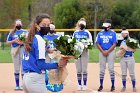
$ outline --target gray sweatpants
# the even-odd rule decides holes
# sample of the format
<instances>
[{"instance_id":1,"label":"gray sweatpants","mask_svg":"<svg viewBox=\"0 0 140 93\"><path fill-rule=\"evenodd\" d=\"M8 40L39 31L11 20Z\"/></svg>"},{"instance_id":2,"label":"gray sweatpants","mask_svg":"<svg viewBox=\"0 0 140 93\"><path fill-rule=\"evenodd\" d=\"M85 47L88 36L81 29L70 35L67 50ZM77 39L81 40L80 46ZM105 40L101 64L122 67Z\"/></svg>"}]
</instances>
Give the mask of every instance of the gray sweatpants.
<instances>
[{"instance_id":1,"label":"gray sweatpants","mask_svg":"<svg viewBox=\"0 0 140 93\"><path fill-rule=\"evenodd\" d=\"M99 54L100 70L100 79L104 79L104 77L106 66L107 61L108 63L108 67L110 74L111 79L114 79L115 78L114 71L114 66L115 54L115 50L112 51L112 53L111 51L107 57L103 56L103 55L100 51Z\"/></svg>"},{"instance_id":2,"label":"gray sweatpants","mask_svg":"<svg viewBox=\"0 0 140 93\"><path fill-rule=\"evenodd\" d=\"M23 88L25 92L26 93L47 93L47 90L45 82L45 74L31 73L25 73L23 79Z\"/></svg>"},{"instance_id":3,"label":"gray sweatpants","mask_svg":"<svg viewBox=\"0 0 140 93\"><path fill-rule=\"evenodd\" d=\"M14 73L20 73L20 69L22 70L21 63L22 63L22 59L24 47L23 46L19 48L17 54L16 55L12 55L14 54L12 53L14 49L15 48L11 48L11 52L12 58L14 65ZM22 72L24 71L21 71L21 73Z\"/></svg>"},{"instance_id":4,"label":"gray sweatpants","mask_svg":"<svg viewBox=\"0 0 140 93\"><path fill-rule=\"evenodd\" d=\"M87 69L89 58L89 54L88 50L84 50L81 56L82 57L78 59L76 63L75 61L77 72L79 74L87 74Z\"/></svg>"},{"instance_id":5,"label":"gray sweatpants","mask_svg":"<svg viewBox=\"0 0 140 93\"><path fill-rule=\"evenodd\" d=\"M135 61L134 57L133 56L131 57L122 57L120 60L121 67L122 75L123 76L127 76L127 67L129 72L129 73L132 80L135 80L135 72L134 74Z\"/></svg>"}]
</instances>

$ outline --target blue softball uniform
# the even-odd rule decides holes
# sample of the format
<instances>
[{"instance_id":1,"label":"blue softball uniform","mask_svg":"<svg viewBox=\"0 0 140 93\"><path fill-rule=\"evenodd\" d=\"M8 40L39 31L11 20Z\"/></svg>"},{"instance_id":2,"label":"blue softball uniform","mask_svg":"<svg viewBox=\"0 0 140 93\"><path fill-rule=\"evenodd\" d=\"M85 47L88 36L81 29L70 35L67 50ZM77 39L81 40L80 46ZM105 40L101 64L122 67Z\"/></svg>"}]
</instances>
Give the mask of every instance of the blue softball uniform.
<instances>
[{"instance_id":1,"label":"blue softball uniform","mask_svg":"<svg viewBox=\"0 0 140 93\"><path fill-rule=\"evenodd\" d=\"M34 38L32 42L31 48L33 49L28 53L27 54L24 50L23 58L22 67L23 65L23 70L25 73L28 72L35 72L40 74L44 72L45 72L46 69L56 69L58 68L58 64L56 63L45 63L46 56L46 52L44 51L46 51L45 47L46 45L44 40L40 35L40 33L37 33Z\"/></svg>"},{"instance_id":2,"label":"blue softball uniform","mask_svg":"<svg viewBox=\"0 0 140 93\"><path fill-rule=\"evenodd\" d=\"M50 44L46 47L49 48L53 48L57 45L52 41L60 36L57 35L55 34L52 35L48 34L49 35L44 35L46 36L42 37L48 39L49 43Z\"/></svg>"},{"instance_id":3,"label":"blue softball uniform","mask_svg":"<svg viewBox=\"0 0 140 93\"><path fill-rule=\"evenodd\" d=\"M87 30L80 31L78 30L74 32L73 37L75 37L78 42L79 40L85 38L89 40L91 43L92 41L92 37L89 31Z\"/></svg>"},{"instance_id":4,"label":"blue softball uniform","mask_svg":"<svg viewBox=\"0 0 140 93\"><path fill-rule=\"evenodd\" d=\"M102 31L98 33L96 40L96 44L99 44L103 50L107 50L115 43L117 43L117 39L116 32L115 32L111 30L107 31L107 32L103 30Z\"/></svg>"},{"instance_id":5,"label":"blue softball uniform","mask_svg":"<svg viewBox=\"0 0 140 93\"><path fill-rule=\"evenodd\" d=\"M15 39L18 39L18 35L22 34L23 32L26 33L27 33L27 31L22 29L20 30L15 31L14 35L12 35L12 32L10 32L7 38L7 41L11 41ZM12 47L16 47L20 45L16 43L12 43L11 47L12 45Z\"/></svg>"}]
</instances>

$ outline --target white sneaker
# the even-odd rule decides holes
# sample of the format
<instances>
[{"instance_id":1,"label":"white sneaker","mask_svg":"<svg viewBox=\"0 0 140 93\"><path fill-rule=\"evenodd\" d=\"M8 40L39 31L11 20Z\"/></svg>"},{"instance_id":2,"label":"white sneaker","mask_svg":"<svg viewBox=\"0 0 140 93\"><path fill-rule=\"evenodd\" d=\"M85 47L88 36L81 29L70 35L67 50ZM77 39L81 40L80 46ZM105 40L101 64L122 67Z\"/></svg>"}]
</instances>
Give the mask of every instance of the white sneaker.
<instances>
[{"instance_id":1,"label":"white sneaker","mask_svg":"<svg viewBox=\"0 0 140 93\"><path fill-rule=\"evenodd\" d=\"M78 91L82 90L82 86L80 85L78 85L78 90L77 88Z\"/></svg>"},{"instance_id":2,"label":"white sneaker","mask_svg":"<svg viewBox=\"0 0 140 93\"><path fill-rule=\"evenodd\" d=\"M85 84L82 88L83 91L87 90L87 86Z\"/></svg>"},{"instance_id":3,"label":"white sneaker","mask_svg":"<svg viewBox=\"0 0 140 93\"><path fill-rule=\"evenodd\" d=\"M23 86L20 86L20 90L23 90Z\"/></svg>"}]
</instances>

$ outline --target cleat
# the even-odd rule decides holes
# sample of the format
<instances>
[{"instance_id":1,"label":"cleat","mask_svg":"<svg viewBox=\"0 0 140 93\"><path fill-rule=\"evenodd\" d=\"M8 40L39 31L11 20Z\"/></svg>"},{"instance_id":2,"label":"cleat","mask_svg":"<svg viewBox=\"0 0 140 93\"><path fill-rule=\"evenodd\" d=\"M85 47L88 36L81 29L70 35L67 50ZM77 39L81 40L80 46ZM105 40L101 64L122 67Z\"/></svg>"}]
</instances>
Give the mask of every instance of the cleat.
<instances>
[{"instance_id":1,"label":"cleat","mask_svg":"<svg viewBox=\"0 0 140 93\"><path fill-rule=\"evenodd\" d=\"M103 90L103 87L101 85L98 90L99 92Z\"/></svg>"},{"instance_id":2,"label":"cleat","mask_svg":"<svg viewBox=\"0 0 140 93\"><path fill-rule=\"evenodd\" d=\"M115 87L111 87L111 90L110 90L112 93L115 89Z\"/></svg>"}]
</instances>

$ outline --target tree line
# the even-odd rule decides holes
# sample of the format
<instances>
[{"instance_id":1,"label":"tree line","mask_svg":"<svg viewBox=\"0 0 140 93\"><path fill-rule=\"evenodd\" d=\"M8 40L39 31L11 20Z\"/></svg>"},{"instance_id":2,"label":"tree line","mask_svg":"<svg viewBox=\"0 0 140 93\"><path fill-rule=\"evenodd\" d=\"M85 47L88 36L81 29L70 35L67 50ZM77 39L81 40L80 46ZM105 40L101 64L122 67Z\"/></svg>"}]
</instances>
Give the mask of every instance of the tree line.
<instances>
[{"instance_id":1,"label":"tree line","mask_svg":"<svg viewBox=\"0 0 140 93\"><path fill-rule=\"evenodd\" d=\"M0 0L0 24L1 22L0 28L10 28L14 20L18 18L23 20L24 25L25 27L29 27L29 24L32 19L37 15L40 13L46 13L50 14L57 28L74 28L77 21L79 19L82 17L86 18L87 22L87 27L89 28L93 28L95 24L95 20L96 18L96 22L97 28L101 28L102 24L103 23L105 19L111 19L112 21L112 28L120 28L123 26L127 27L128 28L140 28L140 0ZM95 18L95 14L96 12L96 16Z\"/></svg>"}]
</instances>

